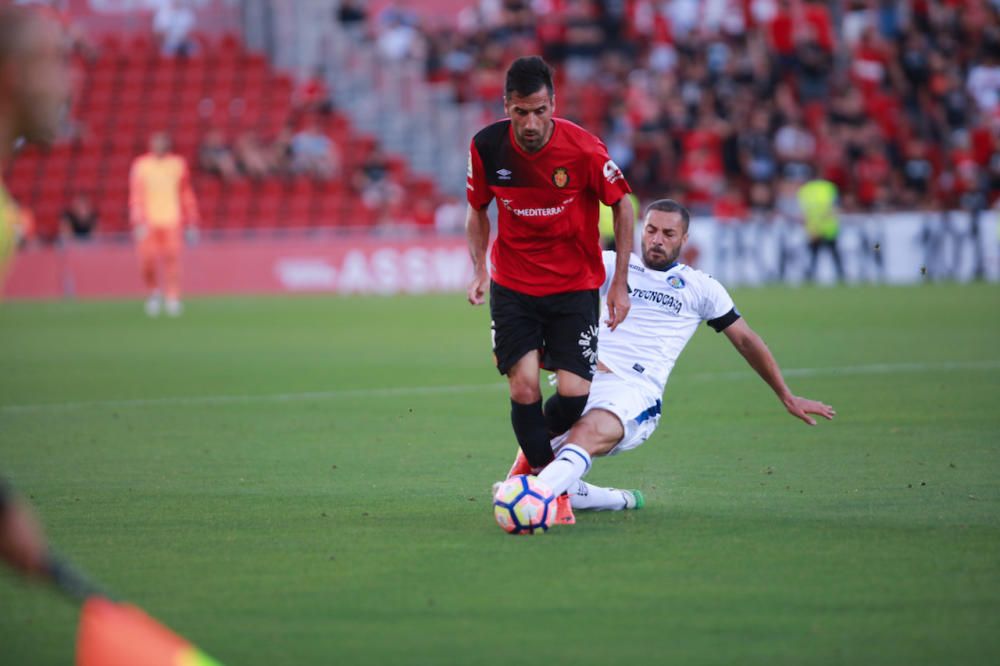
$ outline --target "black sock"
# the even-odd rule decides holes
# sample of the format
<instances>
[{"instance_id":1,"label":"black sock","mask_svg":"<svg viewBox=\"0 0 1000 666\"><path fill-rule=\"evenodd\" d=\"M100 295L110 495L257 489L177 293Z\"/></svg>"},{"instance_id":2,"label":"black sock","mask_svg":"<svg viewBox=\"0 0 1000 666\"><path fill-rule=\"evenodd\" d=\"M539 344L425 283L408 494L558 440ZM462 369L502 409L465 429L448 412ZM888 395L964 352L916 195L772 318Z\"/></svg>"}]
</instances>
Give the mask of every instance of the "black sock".
<instances>
[{"instance_id":1,"label":"black sock","mask_svg":"<svg viewBox=\"0 0 1000 666\"><path fill-rule=\"evenodd\" d=\"M582 414L589 396L565 396L556 392L545 402L544 414L550 437L562 434L569 430Z\"/></svg>"},{"instance_id":2,"label":"black sock","mask_svg":"<svg viewBox=\"0 0 1000 666\"><path fill-rule=\"evenodd\" d=\"M520 404L511 399L511 420L514 432L521 449L531 466L536 468L545 466L554 459L543 413L541 400L530 404Z\"/></svg>"}]
</instances>

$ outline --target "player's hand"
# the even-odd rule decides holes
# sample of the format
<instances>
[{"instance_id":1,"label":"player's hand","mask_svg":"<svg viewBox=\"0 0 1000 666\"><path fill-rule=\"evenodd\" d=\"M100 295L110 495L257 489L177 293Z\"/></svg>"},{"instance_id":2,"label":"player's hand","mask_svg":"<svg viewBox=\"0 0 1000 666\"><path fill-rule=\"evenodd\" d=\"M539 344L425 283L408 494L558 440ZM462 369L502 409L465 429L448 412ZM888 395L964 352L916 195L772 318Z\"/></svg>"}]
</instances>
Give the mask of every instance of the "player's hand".
<instances>
[{"instance_id":1,"label":"player's hand","mask_svg":"<svg viewBox=\"0 0 1000 666\"><path fill-rule=\"evenodd\" d=\"M630 302L627 285L624 281L620 283L613 280L608 292L606 300L609 316L606 323L612 331L624 321L627 316L630 309Z\"/></svg>"},{"instance_id":2,"label":"player's hand","mask_svg":"<svg viewBox=\"0 0 1000 666\"><path fill-rule=\"evenodd\" d=\"M783 401L789 413L810 425L814 426L818 422L809 415L811 414L819 415L828 420L832 420L837 412L830 406L818 401L796 396L791 396Z\"/></svg>"},{"instance_id":3,"label":"player's hand","mask_svg":"<svg viewBox=\"0 0 1000 666\"><path fill-rule=\"evenodd\" d=\"M30 575L40 575L44 572L47 558L47 545L43 532L33 512L27 504L15 498L0 514L0 558L22 573Z\"/></svg>"},{"instance_id":4,"label":"player's hand","mask_svg":"<svg viewBox=\"0 0 1000 666\"><path fill-rule=\"evenodd\" d=\"M489 274L484 270L478 272L470 283L467 290L467 297L470 304L475 305L482 305L485 301L484 296L489 283Z\"/></svg>"}]
</instances>

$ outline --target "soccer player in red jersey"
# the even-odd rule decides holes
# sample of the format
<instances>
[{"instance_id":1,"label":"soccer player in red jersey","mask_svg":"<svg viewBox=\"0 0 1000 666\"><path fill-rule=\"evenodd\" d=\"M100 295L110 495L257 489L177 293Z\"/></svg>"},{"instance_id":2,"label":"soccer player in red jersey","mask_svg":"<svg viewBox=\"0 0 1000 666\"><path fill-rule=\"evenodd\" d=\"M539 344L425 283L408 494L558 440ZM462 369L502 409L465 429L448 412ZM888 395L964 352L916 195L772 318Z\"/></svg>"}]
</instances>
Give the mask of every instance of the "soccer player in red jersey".
<instances>
[{"instance_id":1,"label":"soccer player in red jersey","mask_svg":"<svg viewBox=\"0 0 1000 666\"><path fill-rule=\"evenodd\" d=\"M595 367L600 303L598 291L605 278L599 235L599 202L612 206L618 258L608 294L609 325L612 330L628 315L627 264L633 244L634 211L626 195L632 191L600 139L567 120L553 117L555 105L551 68L538 56L518 58L507 71L504 104L508 118L485 127L473 138L470 149L467 186L467 235L475 273L467 294L470 304L481 305L489 287L494 354L499 371L509 379L512 426L525 459L511 471L519 474L548 464L553 458L548 436L565 431L583 413ZM539 372L542 367L556 371L558 390L542 408ZM498 210L498 231L487 270L487 250L491 231L486 209L495 198Z\"/></svg>"}]
</instances>

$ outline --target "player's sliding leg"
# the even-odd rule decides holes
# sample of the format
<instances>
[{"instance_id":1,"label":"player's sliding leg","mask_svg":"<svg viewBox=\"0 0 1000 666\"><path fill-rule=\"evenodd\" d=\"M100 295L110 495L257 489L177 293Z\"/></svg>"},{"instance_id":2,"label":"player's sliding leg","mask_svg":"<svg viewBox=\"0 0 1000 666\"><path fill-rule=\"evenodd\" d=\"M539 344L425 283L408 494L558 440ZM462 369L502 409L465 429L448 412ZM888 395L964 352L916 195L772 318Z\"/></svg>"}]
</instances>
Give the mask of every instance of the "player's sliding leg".
<instances>
[{"instance_id":1,"label":"player's sliding leg","mask_svg":"<svg viewBox=\"0 0 1000 666\"><path fill-rule=\"evenodd\" d=\"M553 460L553 455L542 406L541 393L539 385L540 353L535 350L521 357L507 373L510 388L511 408L511 420L516 439L528 462L532 468L541 468Z\"/></svg>"},{"instance_id":2,"label":"player's sliding leg","mask_svg":"<svg viewBox=\"0 0 1000 666\"><path fill-rule=\"evenodd\" d=\"M592 457L607 455L623 438L625 433L621 421L612 413L603 409L591 409L570 430L565 439L567 444L560 448L554 461L538 474L538 478L549 486L557 496L575 486L590 469Z\"/></svg>"},{"instance_id":3,"label":"player's sliding leg","mask_svg":"<svg viewBox=\"0 0 1000 666\"><path fill-rule=\"evenodd\" d=\"M575 367L575 372L556 367L556 393L549 401L546 406L548 410L546 418L550 436L564 434L579 419L587 403L591 386L590 375L585 378L576 372L587 373L585 367L580 367L577 359L564 359L569 367ZM556 493L557 499L556 523L565 525L576 524L570 497L565 493ZM559 361L551 356L546 356L549 363L553 364Z\"/></svg>"},{"instance_id":4,"label":"player's sliding leg","mask_svg":"<svg viewBox=\"0 0 1000 666\"><path fill-rule=\"evenodd\" d=\"M641 509L645 503L642 493L638 490L626 490L597 486L581 480L568 492L574 510L597 511L613 511Z\"/></svg>"}]
</instances>

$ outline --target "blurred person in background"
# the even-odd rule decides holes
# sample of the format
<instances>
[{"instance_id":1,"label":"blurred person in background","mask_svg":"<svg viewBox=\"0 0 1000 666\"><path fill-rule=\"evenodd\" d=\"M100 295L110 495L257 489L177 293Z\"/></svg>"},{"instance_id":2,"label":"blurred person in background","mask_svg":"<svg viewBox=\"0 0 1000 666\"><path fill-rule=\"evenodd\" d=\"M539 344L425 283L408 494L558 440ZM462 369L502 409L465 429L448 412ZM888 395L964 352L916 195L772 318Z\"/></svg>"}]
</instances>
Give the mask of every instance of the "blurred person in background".
<instances>
[{"instance_id":1,"label":"blurred person in background","mask_svg":"<svg viewBox=\"0 0 1000 666\"><path fill-rule=\"evenodd\" d=\"M935 164L926 141L921 136L914 136L905 144L902 157L901 192L901 201L905 206L921 209L929 207L937 172Z\"/></svg>"},{"instance_id":2,"label":"blurred person in background","mask_svg":"<svg viewBox=\"0 0 1000 666\"><path fill-rule=\"evenodd\" d=\"M464 202L461 202L454 198L448 198L438 205L434 213L434 227L437 232L444 234L455 234L464 233L465 226L466 208Z\"/></svg>"},{"instance_id":3,"label":"blurred person in background","mask_svg":"<svg viewBox=\"0 0 1000 666\"><path fill-rule=\"evenodd\" d=\"M775 135L774 144L776 154L782 166L783 177L796 179L806 177L809 171L809 165L815 156L816 142L812 134L804 125L801 113L796 112L788 118L786 123L778 129Z\"/></svg>"},{"instance_id":4,"label":"blurred person in background","mask_svg":"<svg viewBox=\"0 0 1000 666\"><path fill-rule=\"evenodd\" d=\"M389 221L385 218L390 210L400 205L405 195L403 188L395 181L389 168L388 161L380 149L375 148L368 156L353 177L353 185L360 194L363 202L368 209L378 214L379 218L379 224L384 225Z\"/></svg>"},{"instance_id":5,"label":"blurred person in background","mask_svg":"<svg viewBox=\"0 0 1000 666\"><path fill-rule=\"evenodd\" d=\"M339 176L340 166L340 156L337 147L329 137L322 132L315 118L310 117L300 131L293 136L291 142L292 167L294 171L305 174L320 180L330 180Z\"/></svg>"},{"instance_id":6,"label":"blurred person in background","mask_svg":"<svg viewBox=\"0 0 1000 666\"><path fill-rule=\"evenodd\" d=\"M72 199L70 203L61 215L65 233L74 240L85 241L90 239L98 223L98 213L90 197L85 193L78 193Z\"/></svg>"},{"instance_id":7,"label":"blurred person in background","mask_svg":"<svg viewBox=\"0 0 1000 666\"><path fill-rule=\"evenodd\" d=\"M313 69L312 75L304 80L295 90L293 102L296 113L303 114L317 113L323 115L328 115L334 110L330 92L326 82L326 69L322 64Z\"/></svg>"},{"instance_id":8,"label":"blurred person in background","mask_svg":"<svg viewBox=\"0 0 1000 666\"><path fill-rule=\"evenodd\" d=\"M241 134L237 141L235 151L239 170L248 177L254 180L260 180L267 177L276 171L276 167L270 147L264 143L256 132L249 131Z\"/></svg>"},{"instance_id":9,"label":"blurred person in background","mask_svg":"<svg viewBox=\"0 0 1000 666\"><path fill-rule=\"evenodd\" d=\"M211 129L205 136L198 150L198 160L199 168L203 171L217 175L226 181L232 181L239 178L239 169L232 150L226 143L223 133L217 129Z\"/></svg>"},{"instance_id":10,"label":"blurred person in background","mask_svg":"<svg viewBox=\"0 0 1000 666\"><path fill-rule=\"evenodd\" d=\"M294 133L290 125L285 124L277 133L266 147L267 153L267 158L271 164L276 174L286 175L292 172L292 142Z\"/></svg>"},{"instance_id":11,"label":"blurred person in background","mask_svg":"<svg viewBox=\"0 0 1000 666\"><path fill-rule=\"evenodd\" d=\"M39 237L36 219L33 211L26 207L15 202L16 213L14 219L17 247L22 248L28 245ZM54 238L45 239L51 242Z\"/></svg>"},{"instance_id":12,"label":"blurred person in background","mask_svg":"<svg viewBox=\"0 0 1000 666\"><path fill-rule=\"evenodd\" d=\"M336 19L344 29L349 34L356 39L360 39L364 37L366 30L367 13L366 0L341 0L335 12Z\"/></svg>"},{"instance_id":13,"label":"blurred person in background","mask_svg":"<svg viewBox=\"0 0 1000 666\"><path fill-rule=\"evenodd\" d=\"M843 282L845 277L837 241L840 228L837 209L838 190L832 182L817 177L809 180L799 187L797 195L802 217L808 237L808 245L810 261L805 278L810 282L815 280L820 251L829 252L833 261L838 281Z\"/></svg>"},{"instance_id":14,"label":"blurred person in background","mask_svg":"<svg viewBox=\"0 0 1000 666\"><path fill-rule=\"evenodd\" d=\"M61 118L69 100L70 90L70 72L68 64L68 41L60 25L45 14L28 8L0 6L0 175L11 161L16 141L21 140L49 145L58 133ZM48 547L42 528L27 502L17 498L0 478L0 559L24 575L40 575L45 571ZM6 265L15 243L15 218L18 210L0 179L0 283L4 277Z\"/></svg>"},{"instance_id":15,"label":"blurred person in background","mask_svg":"<svg viewBox=\"0 0 1000 666\"><path fill-rule=\"evenodd\" d=\"M196 17L193 10L182 0L155 0L158 7L154 13L152 30L159 40L161 47L161 52L166 56L190 56L194 49L194 43L190 35L196 23Z\"/></svg>"},{"instance_id":16,"label":"blurred person in background","mask_svg":"<svg viewBox=\"0 0 1000 666\"><path fill-rule=\"evenodd\" d=\"M169 316L181 315L180 257L184 224L195 229L199 222L199 214L187 164L183 157L170 152L170 138L165 132L157 132L150 137L149 152L136 158L131 167L129 185L130 220L138 247L141 265L142 277L149 294L145 307L147 315L155 318L164 308ZM161 291L158 276L158 268L162 263L165 288Z\"/></svg>"}]
</instances>

